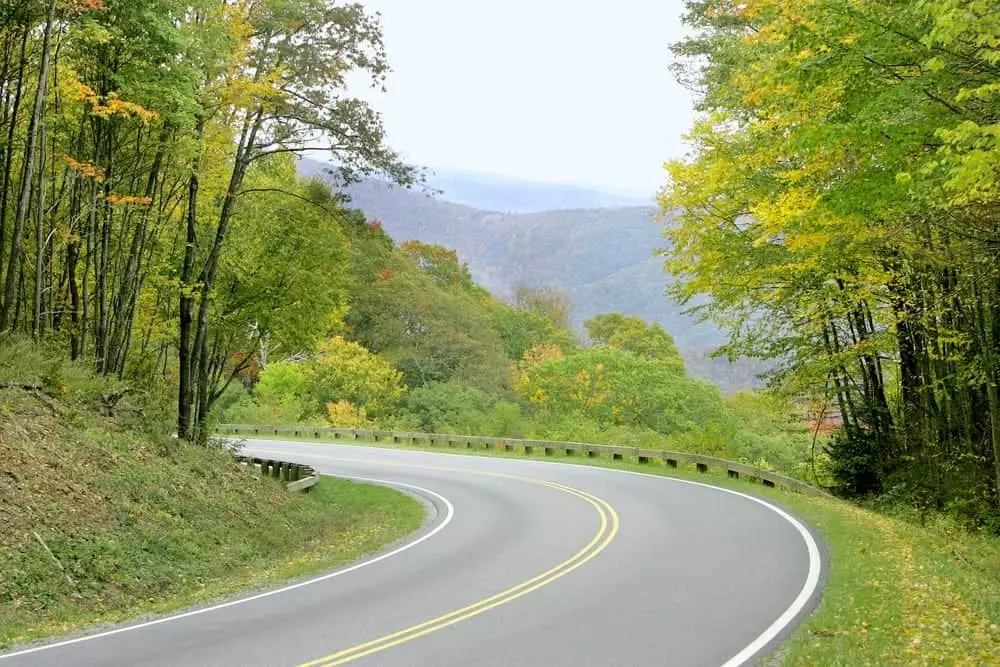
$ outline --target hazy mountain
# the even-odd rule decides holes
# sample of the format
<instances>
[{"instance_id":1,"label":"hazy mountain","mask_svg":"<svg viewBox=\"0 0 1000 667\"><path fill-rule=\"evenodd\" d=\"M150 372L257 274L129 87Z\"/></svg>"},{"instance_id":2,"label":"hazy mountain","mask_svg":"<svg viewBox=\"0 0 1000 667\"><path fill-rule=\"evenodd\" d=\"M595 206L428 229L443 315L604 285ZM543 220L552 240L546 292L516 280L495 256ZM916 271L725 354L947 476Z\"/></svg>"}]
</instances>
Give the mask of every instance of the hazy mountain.
<instances>
[{"instance_id":1,"label":"hazy mountain","mask_svg":"<svg viewBox=\"0 0 1000 667\"><path fill-rule=\"evenodd\" d=\"M646 195L638 193L626 194L607 192L576 186L542 183L478 173L438 169L429 177L429 186L441 192L440 199L484 210L512 213L529 213L565 209L613 208L620 207L653 205L654 193Z\"/></svg>"},{"instance_id":2,"label":"hazy mountain","mask_svg":"<svg viewBox=\"0 0 1000 667\"><path fill-rule=\"evenodd\" d=\"M500 298L509 297L517 285L561 288L573 297L573 325L582 330L582 322L599 313L618 312L660 323L676 340L693 374L715 381L728 391L756 384L746 364L729 365L725 360L706 360L706 353L724 341L723 335L712 325L697 322L664 294L669 278L663 271L663 260L653 254L666 243L653 219L654 208L641 206L552 210L527 213L500 213L444 200L445 194L435 197L394 187L380 181L369 181L348 188L352 208L362 209L369 219L377 219L396 241L413 239L453 248L467 264L474 278ZM303 160L302 171L309 174L321 173L321 165ZM527 202L532 194L512 195L512 201Z\"/></svg>"}]
</instances>

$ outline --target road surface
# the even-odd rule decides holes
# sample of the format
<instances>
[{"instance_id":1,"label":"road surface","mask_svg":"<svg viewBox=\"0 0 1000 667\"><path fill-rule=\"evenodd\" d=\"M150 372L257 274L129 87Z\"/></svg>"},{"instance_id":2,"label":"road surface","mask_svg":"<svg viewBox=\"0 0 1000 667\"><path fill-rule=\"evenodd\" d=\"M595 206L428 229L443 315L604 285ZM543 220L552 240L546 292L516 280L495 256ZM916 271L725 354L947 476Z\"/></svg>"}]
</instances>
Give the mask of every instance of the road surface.
<instances>
[{"instance_id":1,"label":"road surface","mask_svg":"<svg viewBox=\"0 0 1000 667\"><path fill-rule=\"evenodd\" d=\"M324 473L393 484L426 502L430 518L421 532L377 557L317 579L177 615L0 655L0 667L75 666L328 666L344 664L393 667L434 666L629 666L660 665L730 667L753 663L769 651L817 604L825 568L819 542L805 526L778 508L743 495L695 483L593 467L504 458L459 456L413 451L295 442L247 441L245 452L309 464Z\"/></svg>"}]
</instances>

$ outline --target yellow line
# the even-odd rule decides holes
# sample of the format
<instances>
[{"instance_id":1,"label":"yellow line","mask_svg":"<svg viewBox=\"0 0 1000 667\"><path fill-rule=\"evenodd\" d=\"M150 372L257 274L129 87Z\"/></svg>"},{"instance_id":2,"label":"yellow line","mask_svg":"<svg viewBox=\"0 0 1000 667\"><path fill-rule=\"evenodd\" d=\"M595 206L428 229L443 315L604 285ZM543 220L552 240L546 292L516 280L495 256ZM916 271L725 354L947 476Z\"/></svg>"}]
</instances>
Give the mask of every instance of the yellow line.
<instances>
[{"instance_id":1,"label":"yellow line","mask_svg":"<svg viewBox=\"0 0 1000 667\"><path fill-rule=\"evenodd\" d=\"M581 499L594 507L600 519L600 528L588 544L567 559L546 571L526 581L472 604L410 627L302 664L298 667L331 667L344 664L435 632L473 617L526 595L570 573L596 557L607 547L617 534L620 522L617 512L604 500L578 489L550 481L516 475L425 465L310 455L315 458L410 468L415 468L505 478L555 489Z\"/></svg>"}]
</instances>

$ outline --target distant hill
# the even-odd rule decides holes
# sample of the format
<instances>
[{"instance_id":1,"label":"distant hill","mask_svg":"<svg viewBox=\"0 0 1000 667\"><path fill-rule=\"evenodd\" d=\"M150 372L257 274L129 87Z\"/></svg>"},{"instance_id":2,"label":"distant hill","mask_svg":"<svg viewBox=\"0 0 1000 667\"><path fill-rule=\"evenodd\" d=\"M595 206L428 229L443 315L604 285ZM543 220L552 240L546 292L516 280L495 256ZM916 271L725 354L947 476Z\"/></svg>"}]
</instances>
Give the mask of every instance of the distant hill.
<instances>
[{"instance_id":1,"label":"distant hill","mask_svg":"<svg viewBox=\"0 0 1000 667\"><path fill-rule=\"evenodd\" d=\"M661 324L675 338L693 374L715 382L728 392L758 384L747 364L705 359L707 353L725 341L723 334L711 324L698 323L664 293L670 277L663 273L663 260L653 254L666 243L653 219L654 209L650 206L551 210L526 213L500 213L444 200L445 194L436 198L374 180L349 187L350 207L362 209L369 219L378 219L389 234L398 241L413 239L453 248L468 265L475 280L501 298L509 298L517 285L561 288L573 297L573 324L582 331L582 323L597 313L618 312ZM304 174L321 175L322 164L303 160L300 167ZM531 197L518 195L512 198L523 203Z\"/></svg>"},{"instance_id":2,"label":"distant hill","mask_svg":"<svg viewBox=\"0 0 1000 667\"><path fill-rule=\"evenodd\" d=\"M602 191L576 186L542 183L463 171L438 169L429 178L429 185L440 192L440 199L484 210L511 213L533 213L552 210L570 209L612 208L653 205L654 194L622 194Z\"/></svg>"}]
</instances>

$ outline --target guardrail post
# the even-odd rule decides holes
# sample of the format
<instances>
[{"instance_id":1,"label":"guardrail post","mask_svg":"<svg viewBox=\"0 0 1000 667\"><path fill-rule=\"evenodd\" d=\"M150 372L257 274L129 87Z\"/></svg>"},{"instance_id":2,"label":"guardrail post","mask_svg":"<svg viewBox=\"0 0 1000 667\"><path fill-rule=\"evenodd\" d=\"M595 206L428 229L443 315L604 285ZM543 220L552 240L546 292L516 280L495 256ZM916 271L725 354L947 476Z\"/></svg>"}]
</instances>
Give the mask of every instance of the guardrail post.
<instances>
[{"instance_id":1,"label":"guardrail post","mask_svg":"<svg viewBox=\"0 0 1000 667\"><path fill-rule=\"evenodd\" d=\"M739 472L735 470L729 470L727 471L729 479L730 478L737 479L739 478Z\"/></svg>"},{"instance_id":2,"label":"guardrail post","mask_svg":"<svg viewBox=\"0 0 1000 667\"><path fill-rule=\"evenodd\" d=\"M678 462L676 459L668 458L666 459L665 460L667 465L672 468L677 468L678 466Z\"/></svg>"},{"instance_id":3,"label":"guardrail post","mask_svg":"<svg viewBox=\"0 0 1000 667\"><path fill-rule=\"evenodd\" d=\"M612 460L623 460L623 455L619 452L613 452L612 455Z\"/></svg>"},{"instance_id":4,"label":"guardrail post","mask_svg":"<svg viewBox=\"0 0 1000 667\"><path fill-rule=\"evenodd\" d=\"M648 456L639 454L638 456L637 454L637 460L639 464L647 464L650 462L650 458Z\"/></svg>"},{"instance_id":5,"label":"guardrail post","mask_svg":"<svg viewBox=\"0 0 1000 667\"><path fill-rule=\"evenodd\" d=\"M707 473L708 471L708 465L703 463L696 463L696 467L698 472L701 473Z\"/></svg>"},{"instance_id":6,"label":"guardrail post","mask_svg":"<svg viewBox=\"0 0 1000 667\"><path fill-rule=\"evenodd\" d=\"M565 452L566 456L573 456L575 451L574 449L569 448L565 448Z\"/></svg>"}]
</instances>

